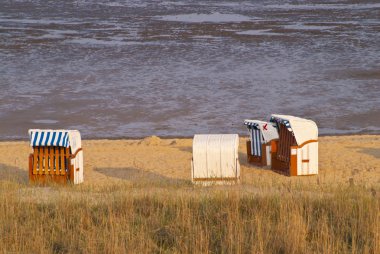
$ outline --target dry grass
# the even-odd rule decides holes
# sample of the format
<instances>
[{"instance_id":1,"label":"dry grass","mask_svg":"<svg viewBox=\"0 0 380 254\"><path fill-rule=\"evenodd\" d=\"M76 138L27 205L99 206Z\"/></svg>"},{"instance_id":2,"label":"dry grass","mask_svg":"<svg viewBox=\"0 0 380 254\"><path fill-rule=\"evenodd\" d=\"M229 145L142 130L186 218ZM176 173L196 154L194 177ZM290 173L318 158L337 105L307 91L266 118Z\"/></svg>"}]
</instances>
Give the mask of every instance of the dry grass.
<instances>
[{"instance_id":1,"label":"dry grass","mask_svg":"<svg viewBox=\"0 0 380 254\"><path fill-rule=\"evenodd\" d=\"M292 183L275 185L269 188L265 185L253 187L249 185L201 188L192 186L187 181L178 183L158 180L141 181L133 184L117 183L100 186L99 185L32 187L17 180L8 179L0 182L0 248L3 253L174 253L380 253L380 198L379 189L348 185L326 189L318 189Z\"/></svg>"},{"instance_id":2,"label":"dry grass","mask_svg":"<svg viewBox=\"0 0 380 254\"><path fill-rule=\"evenodd\" d=\"M286 177L265 169L255 167L247 164L245 154L245 139L241 139L239 156L242 167L242 185L236 186L195 187L189 182L192 139L170 139L147 138L143 140L87 140L83 142L85 154L85 183L79 186L51 186L47 187L29 186L27 182L28 156L30 149L27 142L0 142L0 253L307 253L380 253L380 136L348 136L344 137L320 137L320 168L318 176L300 177Z\"/></svg>"}]
</instances>

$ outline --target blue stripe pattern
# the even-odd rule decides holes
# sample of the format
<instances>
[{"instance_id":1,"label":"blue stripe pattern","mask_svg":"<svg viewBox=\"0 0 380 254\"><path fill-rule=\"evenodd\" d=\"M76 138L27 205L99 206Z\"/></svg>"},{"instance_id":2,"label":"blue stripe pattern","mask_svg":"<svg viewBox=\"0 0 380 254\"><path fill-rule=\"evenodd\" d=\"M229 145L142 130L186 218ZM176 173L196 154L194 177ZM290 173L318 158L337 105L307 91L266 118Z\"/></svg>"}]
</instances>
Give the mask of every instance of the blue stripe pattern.
<instances>
[{"instance_id":1,"label":"blue stripe pattern","mask_svg":"<svg viewBox=\"0 0 380 254\"><path fill-rule=\"evenodd\" d=\"M245 126L246 124L248 128L253 127L259 128L259 124L258 123L248 122L244 122Z\"/></svg>"},{"instance_id":2,"label":"blue stripe pattern","mask_svg":"<svg viewBox=\"0 0 380 254\"><path fill-rule=\"evenodd\" d=\"M67 138L68 134L67 132L66 132L63 139L63 145L65 148L68 142Z\"/></svg>"},{"instance_id":3,"label":"blue stripe pattern","mask_svg":"<svg viewBox=\"0 0 380 254\"><path fill-rule=\"evenodd\" d=\"M287 120L282 119L273 117L271 117L270 122L273 122L279 124L284 124L288 130L289 128L291 132L291 127L289 121Z\"/></svg>"},{"instance_id":4,"label":"blue stripe pattern","mask_svg":"<svg viewBox=\"0 0 380 254\"><path fill-rule=\"evenodd\" d=\"M40 142L40 146L42 146L43 139L45 134L44 132L41 133Z\"/></svg>"},{"instance_id":5,"label":"blue stripe pattern","mask_svg":"<svg viewBox=\"0 0 380 254\"><path fill-rule=\"evenodd\" d=\"M36 146L36 144L38 137L39 133L37 132L38 133L34 133L33 132L32 137L33 146Z\"/></svg>"},{"instance_id":6,"label":"blue stripe pattern","mask_svg":"<svg viewBox=\"0 0 380 254\"><path fill-rule=\"evenodd\" d=\"M46 140L44 145L47 146L48 144L48 143L50 136L50 132L48 132L47 135Z\"/></svg>"},{"instance_id":7,"label":"blue stripe pattern","mask_svg":"<svg viewBox=\"0 0 380 254\"><path fill-rule=\"evenodd\" d=\"M69 133L66 131L39 131L35 131L31 133L31 144L33 147L40 146L53 146L68 147L70 146L69 137Z\"/></svg>"},{"instance_id":8,"label":"blue stripe pattern","mask_svg":"<svg viewBox=\"0 0 380 254\"><path fill-rule=\"evenodd\" d=\"M58 138L56 142L57 146L60 146L61 140L62 132L59 132L58 134Z\"/></svg>"},{"instance_id":9,"label":"blue stripe pattern","mask_svg":"<svg viewBox=\"0 0 380 254\"><path fill-rule=\"evenodd\" d=\"M260 130L256 128L252 128L250 133L251 135L251 154L254 156L261 156L262 152L261 134L261 132Z\"/></svg>"},{"instance_id":10,"label":"blue stripe pattern","mask_svg":"<svg viewBox=\"0 0 380 254\"><path fill-rule=\"evenodd\" d=\"M256 156L261 156L262 154L262 134L258 123L252 122L244 122L244 124L248 127L250 135L251 143L251 155Z\"/></svg>"},{"instance_id":11,"label":"blue stripe pattern","mask_svg":"<svg viewBox=\"0 0 380 254\"><path fill-rule=\"evenodd\" d=\"M56 132L53 132L52 141L53 144L55 142Z\"/></svg>"}]
</instances>

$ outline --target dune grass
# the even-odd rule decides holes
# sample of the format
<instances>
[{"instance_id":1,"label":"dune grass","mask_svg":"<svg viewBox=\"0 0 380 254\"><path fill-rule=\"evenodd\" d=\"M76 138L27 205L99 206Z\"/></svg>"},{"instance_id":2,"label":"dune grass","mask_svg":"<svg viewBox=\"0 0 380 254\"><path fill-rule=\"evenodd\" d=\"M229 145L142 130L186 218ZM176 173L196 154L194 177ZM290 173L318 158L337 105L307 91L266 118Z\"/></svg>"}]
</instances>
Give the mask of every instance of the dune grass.
<instances>
[{"instance_id":1,"label":"dune grass","mask_svg":"<svg viewBox=\"0 0 380 254\"><path fill-rule=\"evenodd\" d=\"M380 197L374 188L355 186L343 186L323 191L302 186L291 187L283 185L272 188L254 188L244 185L238 186L194 187L187 183L168 185L154 184L116 184L100 186L53 186L45 187L31 186L11 181L0 181L0 250L4 253L193 253L380 253Z\"/></svg>"}]
</instances>

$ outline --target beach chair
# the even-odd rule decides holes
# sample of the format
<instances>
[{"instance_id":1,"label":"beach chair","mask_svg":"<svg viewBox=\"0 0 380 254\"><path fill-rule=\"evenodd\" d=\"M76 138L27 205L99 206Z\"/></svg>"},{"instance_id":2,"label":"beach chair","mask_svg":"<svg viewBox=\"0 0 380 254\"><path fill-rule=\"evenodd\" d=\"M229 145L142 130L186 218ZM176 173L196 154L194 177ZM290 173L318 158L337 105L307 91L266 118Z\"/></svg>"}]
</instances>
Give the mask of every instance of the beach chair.
<instances>
[{"instance_id":1,"label":"beach chair","mask_svg":"<svg viewBox=\"0 0 380 254\"><path fill-rule=\"evenodd\" d=\"M29 157L29 178L30 182L43 183L50 182L79 184L83 182L83 151L81 145L81 137L79 131L73 130L48 130L33 129L29 130L30 144L32 151Z\"/></svg>"},{"instance_id":2,"label":"beach chair","mask_svg":"<svg viewBox=\"0 0 380 254\"><path fill-rule=\"evenodd\" d=\"M238 156L239 136L236 134L214 134L212 135L195 135L193 141L193 157L191 163L191 177L193 183L206 185L213 184L223 184L240 183L240 166Z\"/></svg>"},{"instance_id":3,"label":"beach chair","mask_svg":"<svg viewBox=\"0 0 380 254\"><path fill-rule=\"evenodd\" d=\"M291 176L312 175L318 174L318 128L315 122L305 119L292 116L280 115L272 115L270 121L276 125L279 133L279 139L271 141L272 164L271 168L275 171Z\"/></svg>"},{"instance_id":4,"label":"beach chair","mask_svg":"<svg viewBox=\"0 0 380 254\"><path fill-rule=\"evenodd\" d=\"M273 123L256 120L245 120L243 124L247 126L250 138L246 141L247 151L247 159L248 163L254 164L260 166L271 166L271 141L279 138L277 128Z\"/></svg>"}]
</instances>

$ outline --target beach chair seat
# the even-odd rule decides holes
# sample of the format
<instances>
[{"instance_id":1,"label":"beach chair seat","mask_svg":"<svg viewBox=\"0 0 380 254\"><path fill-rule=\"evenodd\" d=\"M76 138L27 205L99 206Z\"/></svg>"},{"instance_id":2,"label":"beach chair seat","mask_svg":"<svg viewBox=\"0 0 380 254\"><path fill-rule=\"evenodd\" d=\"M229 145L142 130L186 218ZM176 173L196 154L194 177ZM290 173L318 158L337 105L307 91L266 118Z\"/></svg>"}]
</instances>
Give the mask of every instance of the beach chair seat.
<instances>
[{"instance_id":1,"label":"beach chair seat","mask_svg":"<svg viewBox=\"0 0 380 254\"><path fill-rule=\"evenodd\" d=\"M43 183L50 182L79 184L83 182L83 151L81 145L81 137L79 131L73 130L49 130L29 129L30 145L32 148L32 152L29 157L29 178L30 182Z\"/></svg>"},{"instance_id":2,"label":"beach chair seat","mask_svg":"<svg viewBox=\"0 0 380 254\"><path fill-rule=\"evenodd\" d=\"M275 171L291 176L310 175L318 174L318 128L315 122L305 119L292 116L282 115L272 115L270 121L275 124L278 130L279 138L271 141L271 157L272 163L271 168Z\"/></svg>"},{"instance_id":3,"label":"beach chair seat","mask_svg":"<svg viewBox=\"0 0 380 254\"><path fill-rule=\"evenodd\" d=\"M191 163L191 177L193 183L206 185L213 184L223 184L240 183L240 166L238 156L239 136L236 134L211 134L209 135L195 135L193 141L193 157Z\"/></svg>"},{"instance_id":4,"label":"beach chair seat","mask_svg":"<svg viewBox=\"0 0 380 254\"><path fill-rule=\"evenodd\" d=\"M247 149L247 159L248 163L254 164L260 166L271 166L271 141L279 138L278 133L276 126L272 123L263 121L255 120L245 120L244 123L247 127L249 134L249 139L246 143Z\"/></svg>"}]
</instances>

